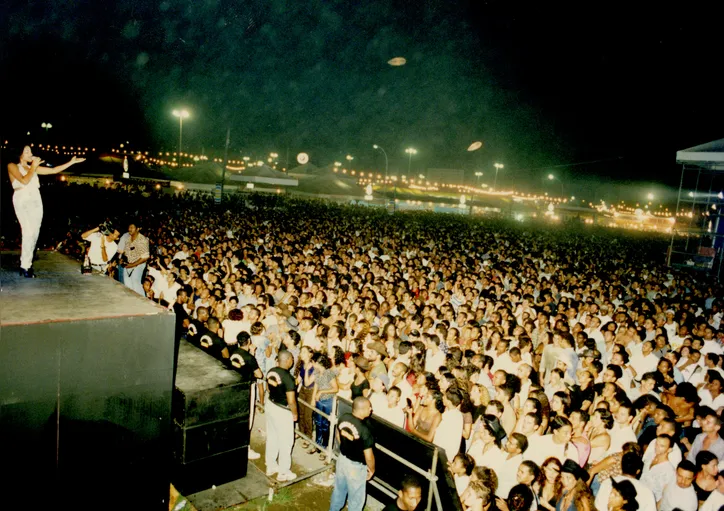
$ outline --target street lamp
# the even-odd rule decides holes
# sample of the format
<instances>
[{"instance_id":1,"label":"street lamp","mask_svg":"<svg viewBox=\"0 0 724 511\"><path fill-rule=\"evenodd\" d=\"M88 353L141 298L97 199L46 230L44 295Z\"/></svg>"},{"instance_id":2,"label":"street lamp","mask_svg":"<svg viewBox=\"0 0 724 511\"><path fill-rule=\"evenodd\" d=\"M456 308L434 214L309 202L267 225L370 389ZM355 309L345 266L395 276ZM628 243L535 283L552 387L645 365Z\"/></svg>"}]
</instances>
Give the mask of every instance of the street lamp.
<instances>
[{"instance_id":1,"label":"street lamp","mask_svg":"<svg viewBox=\"0 0 724 511\"><path fill-rule=\"evenodd\" d=\"M385 178L387 181L388 177L388 158L385 150L380 146L376 144L374 144L372 149L380 150L383 154L385 158Z\"/></svg>"},{"instance_id":2,"label":"street lamp","mask_svg":"<svg viewBox=\"0 0 724 511\"><path fill-rule=\"evenodd\" d=\"M498 173L500 169L504 168L504 165L500 163L494 163L494 166L496 170L493 189L497 191L497 181Z\"/></svg>"},{"instance_id":3,"label":"street lamp","mask_svg":"<svg viewBox=\"0 0 724 511\"><path fill-rule=\"evenodd\" d=\"M185 109L179 110L173 110L172 114L179 119L179 137L178 152L178 156L179 168L181 165L182 140L183 120L190 117L190 113Z\"/></svg>"},{"instance_id":4,"label":"street lamp","mask_svg":"<svg viewBox=\"0 0 724 511\"><path fill-rule=\"evenodd\" d=\"M477 179L477 185L479 188L480 184L480 178L484 175L483 172L479 171L474 173Z\"/></svg>"},{"instance_id":5,"label":"street lamp","mask_svg":"<svg viewBox=\"0 0 724 511\"><path fill-rule=\"evenodd\" d=\"M380 150L383 154L385 158L385 181L389 180L388 179L388 157L385 150L377 144L373 144L373 149ZM393 204L393 211L397 210L396 209L397 183L395 179L394 187Z\"/></svg>"},{"instance_id":6,"label":"street lamp","mask_svg":"<svg viewBox=\"0 0 724 511\"><path fill-rule=\"evenodd\" d=\"M647 198L649 201L653 201L654 199L654 195L653 193L649 193L647 194Z\"/></svg>"},{"instance_id":7,"label":"street lamp","mask_svg":"<svg viewBox=\"0 0 724 511\"><path fill-rule=\"evenodd\" d=\"M417 150L413 148L406 148L405 151L409 156L408 163L408 176L409 176L411 168L411 158L413 154L417 154Z\"/></svg>"},{"instance_id":8,"label":"street lamp","mask_svg":"<svg viewBox=\"0 0 724 511\"><path fill-rule=\"evenodd\" d=\"M42 122L41 127L45 129L45 130L47 134L47 131L53 127L51 123Z\"/></svg>"}]
</instances>

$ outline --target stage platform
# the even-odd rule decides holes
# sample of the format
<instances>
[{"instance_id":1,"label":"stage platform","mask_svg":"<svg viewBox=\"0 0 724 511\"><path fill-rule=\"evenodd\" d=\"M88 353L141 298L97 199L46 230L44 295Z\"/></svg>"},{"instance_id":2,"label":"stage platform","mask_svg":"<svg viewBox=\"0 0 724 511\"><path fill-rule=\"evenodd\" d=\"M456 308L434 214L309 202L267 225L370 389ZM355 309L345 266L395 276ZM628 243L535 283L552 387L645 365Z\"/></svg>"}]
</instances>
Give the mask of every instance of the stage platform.
<instances>
[{"instance_id":1,"label":"stage platform","mask_svg":"<svg viewBox=\"0 0 724 511\"><path fill-rule=\"evenodd\" d=\"M8 469L2 485L15 491L2 494L3 508L26 508L38 506L41 497L74 509L164 509L168 509L171 456L171 404L174 364L174 314L142 297L107 276L80 274L80 263L55 252L39 252L34 267L37 279L27 279L17 274L18 253L1 252L0 261L0 395L0 458ZM12 505L6 500L15 496Z\"/></svg>"}]
</instances>

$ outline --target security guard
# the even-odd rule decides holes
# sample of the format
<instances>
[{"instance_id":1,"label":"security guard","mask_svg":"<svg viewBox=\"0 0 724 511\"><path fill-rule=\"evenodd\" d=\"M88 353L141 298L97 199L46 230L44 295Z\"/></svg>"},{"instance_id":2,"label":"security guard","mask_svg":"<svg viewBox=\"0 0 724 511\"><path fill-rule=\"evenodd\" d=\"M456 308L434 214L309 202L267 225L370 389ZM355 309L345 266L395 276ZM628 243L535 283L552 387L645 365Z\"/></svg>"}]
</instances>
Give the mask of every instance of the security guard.
<instances>
[{"instance_id":1,"label":"security guard","mask_svg":"<svg viewBox=\"0 0 724 511\"><path fill-rule=\"evenodd\" d=\"M231 368L240 373L245 380L253 380L250 389L250 397L249 401L250 407L249 427L253 429L253 424L255 415L256 393L257 386L255 381L263 379L263 374L257 363L256 358L249 352L252 347L251 340L249 333L242 331L237 334L237 344L229 346L230 352L230 357L228 362ZM249 447L248 458L252 460L260 458L260 454Z\"/></svg>"},{"instance_id":2,"label":"security guard","mask_svg":"<svg viewBox=\"0 0 724 511\"><path fill-rule=\"evenodd\" d=\"M291 470L291 453L294 441L294 423L298 418L295 381L289 371L294 362L293 355L287 351L280 351L277 358L278 366L269 370L266 378L268 389L268 398L265 405L267 438L266 451L266 475L270 476L278 472L277 481L281 482L290 481L297 477Z\"/></svg>"},{"instance_id":3,"label":"security guard","mask_svg":"<svg viewBox=\"0 0 724 511\"><path fill-rule=\"evenodd\" d=\"M330 506L330 511L340 511L344 506L346 499L349 511L362 511L366 497L366 482L371 479L375 471L374 439L366 421L372 411L370 401L364 397L357 397L353 402L352 413L347 413L340 416L336 432L340 448L340 455L337 460L334 486Z\"/></svg>"}]
</instances>

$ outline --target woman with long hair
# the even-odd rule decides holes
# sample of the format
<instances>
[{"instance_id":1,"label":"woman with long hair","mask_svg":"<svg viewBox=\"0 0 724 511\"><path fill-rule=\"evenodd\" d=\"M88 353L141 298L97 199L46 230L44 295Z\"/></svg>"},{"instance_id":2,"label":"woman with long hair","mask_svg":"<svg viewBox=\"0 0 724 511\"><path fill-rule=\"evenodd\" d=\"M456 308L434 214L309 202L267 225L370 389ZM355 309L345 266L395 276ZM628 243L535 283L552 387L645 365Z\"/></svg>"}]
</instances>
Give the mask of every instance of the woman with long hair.
<instances>
[{"instance_id":1,"label":"woman with long hair","mask_svg":"<svg viewBox=\"0 0 724 511\"><path fill-rule=\"evenodd\" d=\"M423 399L420 405L414 410L409 407L405 408L408 426L407 428L410 433L428 442L432 442L442 419L442 414L445 410L445 406L443 402L443 394L438 390L431 390Z\"/></svg>"},{"instance_id":2,"label":"woman with long hair","mask_svg":"<svg viewBox=\"0 0 724 511\"><path fill-rule=\"evenodd\" d=\"M41 166L44 161L33 154L30 146L24 146L22 151L17 157L18 161L9 163L7 168L13 191L13 204L17 218L21 228L21 238L20 275L30 279L35 277L32 267L34 253L39 234L43 216L43 206L38 175L48 175L60 173L76 163L82 163L86 159L73 156L69 162L52 168Z\"/></svg>"},{"instance_id":3,"label":"woman with long hair","mask_svg":"<svg viewBox=\"0 0 724 511\"><path fill-rule=\"evenodd\" d=\"M312 359L313 350L308 346L303 346L300 350L300 360L298 382L298 393L299 400L313 406L314 385L315 381L314 366ZM309 406L301 405L298 407L299 411L298 427L300 431L309 438L312 438L313 430L313 410ZM309 441L302 441L302 447L306 449L310 447ZM313 447L311 451L313 453L315 449Z\"/></svg>"},{"instance_id":4,"label":"woman with long hair","mask_svg":"<svg viewBox=\"0 0 724 511\"><path fill-rule=\"evenodd\" d=\"M588 479L588 473L578 465L578 463L569 459L563 465L561 471L562 494L556 505L556 511L594 511L596 510L592 493L586 483Z\"/></svg>"},{"instance_id":5,"label":"woman with long hair","mask_svg":"<svg viewBox=\"0 0 724 511\"><path fill-rule=\"evenodd\" d=\"M562 465L557 458L551 457L544 461L541 467L541 476L539 480L533 484L533 488L537 495L539 506L549 511L555 511L557 503L561 497L562 493L561 474Z\"/></svg>"},{"instance_id":6,"label":"woman with long hair","mask_svg":"<svg viewBox=\"0 0 724 511\"><path fill-rule=\"evenodd\" d=\"M332 368L332 362L326 354L315 353L312 358L315 370L315 380L313 394L313 401L317 410L327 414L331 413L335 395L338 391L338 385L336 379L336 374ZM316 431L316 444L325 448L329 439L329 420L315 412L314 416L314 420ZM320 459L324 461L327 455L321 454Z\"/></svg>"}]
</instances>

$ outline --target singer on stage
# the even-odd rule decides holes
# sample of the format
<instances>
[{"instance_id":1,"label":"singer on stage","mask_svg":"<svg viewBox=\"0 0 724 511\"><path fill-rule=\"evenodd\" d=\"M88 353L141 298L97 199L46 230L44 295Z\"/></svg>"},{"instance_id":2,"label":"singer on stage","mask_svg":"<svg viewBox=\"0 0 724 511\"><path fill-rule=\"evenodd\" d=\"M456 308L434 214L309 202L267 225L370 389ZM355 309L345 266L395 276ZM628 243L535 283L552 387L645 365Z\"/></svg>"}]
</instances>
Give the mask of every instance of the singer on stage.
<instances>
[{"instance_id":1,"label":"singer on stage","mask_svg":"<svg viewBox=\"0 0 724 511\"><path fill-rule=\"evenodd\" d=\"M44 162L38 157L33 155L30 146L25 146L20 156L18 163L8 163L8 169L9 177L14 190L13 203L17 218L21 226L22 238L22 245L20 263L20 274L28 278L35 277L32 267L33 257L43 217L43 206L39 188L40 184L37 176L54 174L62 172L74 164L84 162L84 158L73 157L69 162L54 168L40 166Z\"/></svg>"}]
</instances>

